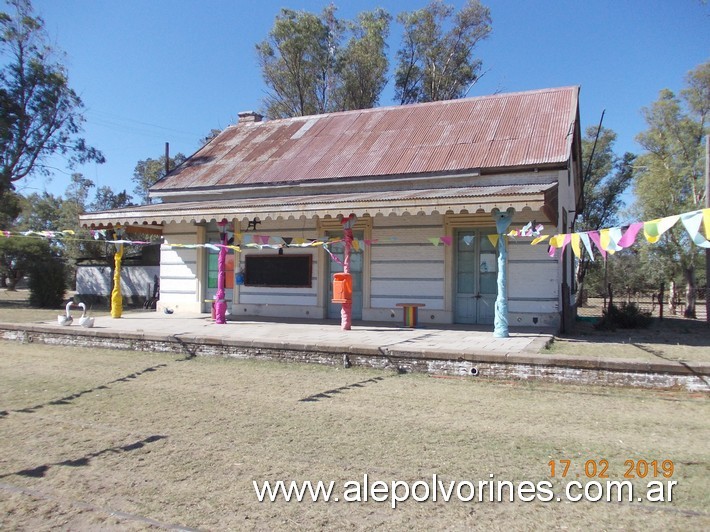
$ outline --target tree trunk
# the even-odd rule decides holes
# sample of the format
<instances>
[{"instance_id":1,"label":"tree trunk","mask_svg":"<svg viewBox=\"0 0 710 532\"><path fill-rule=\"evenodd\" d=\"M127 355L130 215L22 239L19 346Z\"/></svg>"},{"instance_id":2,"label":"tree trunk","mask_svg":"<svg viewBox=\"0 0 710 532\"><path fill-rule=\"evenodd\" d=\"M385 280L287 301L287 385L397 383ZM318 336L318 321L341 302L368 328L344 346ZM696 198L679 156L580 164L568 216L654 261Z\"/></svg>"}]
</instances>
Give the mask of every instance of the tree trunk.
<instances>
[{"instance_id":1,"label":"tree trunk","mask_svg":"<svg viewBox=\"0 0 710 532\"><path fill-rule=\"evenodd\" d=\"M577 290L576 294L575 305L578 309L583 307L585 303L584 296L584 283L578 281L577 284Z\"/></svg>"},{"instance_id":2,"label":"tree trunk","mask_svg":"<svg viewBox=\"0 0 710 532\"><path fill-rule=\"evenodd\" d=\"M695 267L691 266L686 268L684 272L686 281L686 307L683 315L687 318L696 318L696 282Z\"/></svg>"},{"instance_id":3,"label":"tree trunk","mask_svg":"<svg viewBox=\"0 0 710 532\"><path fill-rule=\"evenodd\" d=\"M8 291L15 291L18 280L22 278L22 273L13 270L8 273L7 278L7 285L6 287Z\"/></svg>"},{"instance_id":4,"label":"tree trunk","mask_svg":"<svg viewBox=\"0 0 710 532\"><path fill-rule=\"evenodd\" d=\"M671 281L669 289L669 293L668 306L670 314L676 315L676 308L677 294L675 281Z\"/></svg>"},{"instance_id":5,"label":"tree trunk","mask_svg":"<svg viewBox=\"0 0 710 532\"><path fill-rule=\"evenodd\" d=\"M585 260L581 258L577 263L575 274L576 280L576 286L577 290L576 294L575 303L576 308L581 308L585 304L584 297L584 281L586 276L587 270L587 264Z\"/></svg>"}]
</instances>

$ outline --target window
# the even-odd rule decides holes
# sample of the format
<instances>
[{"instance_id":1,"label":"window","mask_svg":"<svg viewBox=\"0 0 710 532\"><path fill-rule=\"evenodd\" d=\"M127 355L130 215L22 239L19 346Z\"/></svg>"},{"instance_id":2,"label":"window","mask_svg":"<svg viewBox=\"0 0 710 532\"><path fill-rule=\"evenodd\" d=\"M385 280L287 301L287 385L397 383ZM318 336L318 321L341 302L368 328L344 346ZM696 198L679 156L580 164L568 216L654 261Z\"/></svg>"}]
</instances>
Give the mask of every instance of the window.
<instances>
[{"instance_id":1,"label":"window","mask_svg":"<svg viewBox=\"0 0 710 532\"><path fill-rule=\"evenodd\" d=\"M213 250L209 250L208 259L208 289L217 289L218 283L218 252ZM225 289L232 289L234 285L234 259L235 257L233 253L227 253L225 260Z\"/></svg>"},{"instance_id":2,"label":"window","mask_svg":"<svg viewBox=\"0 0 710 532\"><path fill-rule=\"evenodd\" d=\"M245 255L245 286L286 287L310 288L312 284L312 255Z\"/></svg>"}]
</instances>

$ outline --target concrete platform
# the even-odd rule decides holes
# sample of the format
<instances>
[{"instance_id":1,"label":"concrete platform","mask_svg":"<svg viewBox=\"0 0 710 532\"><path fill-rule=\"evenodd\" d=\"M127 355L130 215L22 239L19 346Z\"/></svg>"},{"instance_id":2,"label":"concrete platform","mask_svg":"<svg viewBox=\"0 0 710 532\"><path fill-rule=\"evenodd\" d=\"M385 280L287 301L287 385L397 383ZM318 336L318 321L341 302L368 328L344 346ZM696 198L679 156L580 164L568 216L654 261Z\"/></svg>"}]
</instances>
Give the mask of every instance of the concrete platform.
<instances>
[{"instance_id":1,"label":"concrete platform","mask_svg":"<svg viewBox=\"0 0 710 532\"><path fill-rule=\"evenodd\" d=\"M84 328L75 323L66 327L50 321L19 324L0 323L0 338L17 341L182 353L188 356L219 356L317 363L349 367L354 365L408 372L419 372L500 379L543 380L566 383L616 385L662 388L683 388L694 391L710 391L710 365L668 361L650 362L646 361L549 355L541 352L553 336L552 332L511 327L509 338L493 338L492 327L459 326L408 328L376 323L355 323L350 331L342 331L338 322L265 319L239 319L223 325L215 324L208 315L181 315L134 311L125 313L119 320L104 316L96 317L94 328Z\"/></svg>"}]
</instances>

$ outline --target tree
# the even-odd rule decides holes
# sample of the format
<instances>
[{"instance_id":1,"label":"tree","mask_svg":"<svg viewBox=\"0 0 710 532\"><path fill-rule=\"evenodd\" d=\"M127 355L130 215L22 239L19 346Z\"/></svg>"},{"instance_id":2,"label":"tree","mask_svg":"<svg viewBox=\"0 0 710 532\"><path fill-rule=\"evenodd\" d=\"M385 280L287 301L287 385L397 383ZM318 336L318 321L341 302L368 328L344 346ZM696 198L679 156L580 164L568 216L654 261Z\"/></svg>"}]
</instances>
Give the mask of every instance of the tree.
<instances>
[{"instance_id":1,"label":"tree","mask_svg":"<svg viewBox=\"0 0 710 532\"><path fill-rule=\"evenodd\" d=\"M391 16L382 9L360 13L354 22L337 19L335 6L331 4L320 15L286 9L281 10L267 39L256 45L257 56L265 83L270 91L264 100L265 114L272 119L374 107L379 101L379 97L387 82L388 62L386 52Z\"/></svg>"},{"instance_id":2,"label":"tree","mask_svg":"<svg viewBox=\"0 0 710 532\"><path fill-rule=\"evenodd\" d=\"M221 130L219 129L212 128L209 133L200 139L199 138L199 143L200 147L204 146L210 142L215 138L221 133Z\"/></svg>"},{"instance_id":3,"label":"tree","mask_svg":"<svg viewBox=\"0 0 710 532\"><path fill-rule=\"evenodd\" d=\"M403 43L397 54L398 62L395 74L395 97L402 104L452 99L464 97L478 78L483 63L472 56L475 46L491 33L490 11L477 0L468 0L465 6L454 16L454 8L438 0L434 0L426 7L417 11L400 13L398 20L404 27ZM447 25L451 26L449 30L444 30Z\"/></svg>"},{"instance_id":4,"label":"tree","mask_svg":"<svg viewBox=\"0 0 710 532\"><path fill-rule=\"evenodd\" d=\"M31 307L48 308L57 308L63 303L67 285L67 271L65 262L60 258L53 255L50 250L42 259L33 263L29 268L29 285L30 293L29 302Z\"/></svg>"},{"instance_id":5,"label":"tree","mask_svg":"<svg viewBox=\"0 0 710 532\"><path fill-rule=\"evenodd\" d=\"M84 139L79 136L81 132L83 103L78 95L69 87L67 71L62 64L54 60L55 52L47 43L43 19L34 15L30 0L9 0L9 4L16 10L14 14L0 13L0 48L4 59L0 77L0 196L13 189L15 182L35 173L47 174L46 161L50 156L61 155L66 157L69 166L90 161L105 162L101 152L87 145Z\"/></svg>"},{"instance_id":6,"label":"tree","mask_svg":"<svg viewBox=\"0 0 710 532\"><path fill-rule=\"evenodd\" d=\"M646 220L668 216L702 208L705 195L703 174L704 170L703 137L710 133L707 121L710 104L710 61L690 72L686 78L687 86L678 97L672 91L665 89L660 92L659 99L649 107L642 110L648 126L647 130L637 136L637 140L646 151L638 159L639 168L635 176L635 191L639 213ZM685 230L679 225L667 232L665 237L650 249L663 263L670 278L681 272L686 282L686 317L695 317L696 287L696 272L701 265L702 255L700 249L690 241Z\"/></svg>"},{"instance_id":7,"label":"tree","mask_svg":"<svg viewBox=\"0 0 710 532\"><path fill-rule=\"evenodd\" d=\"M621 158L614 153L613 149L617 134L610 129L602 128L597 132L597 127L589 127L585 133L585 137L582 141L582 151L584 164L583 173L584 178L583 191L583 209L576 214L575 231L592 231L617 225L618 221L618 213L623 204L622 195L631 183L633 178L633 163L636 157L628 152ZM578 261L576 269L577 293L577 305L581 306L585 278L592 265L591 259L584 250Z\"/></svg>"},{"instance_id":8,"label":"tree","mask_svg":"<svg viewBox=\"0 0 710 532\"><path fill-rule=\"evenodd\" d=\"M22 208L22 196L11 190L5 190L4 193L0 190L0 229L8 229L12 227L16 218L20 215Z\"/></svg>"},{"instance_id":9,"label":"tree","mask_svg":"<svg viewBox=\"0 0 710 532\"><path fill-rule=\"evenodd\" d=\"M282 118L323 113L334 110L332 98L336 89L334 71L340 35L340 25L335 17L335 7L332 5L324 10L322 17L308 12L283 9L277 17L267 39L256 45L257 56L264 81L271 92L264 100L266 114L271 118Z\"/></svg>"},{"instance_id":10,"label":"tree","mask_svg":"<svg viewBox=\"0 0 710 532\"><path fill-rule=\"evenodd\" d=\"M16 228L23 230L48 231L55 231L65 229L67 227L61 227L62 215L62 211L64 204L64 199L60 196L56 196L45 191L41 194L33 193L23 199L23 203L22 212L16 223Z\"/></svg>"},{"instance_id":11,"label":"tree","mask_svg":"<svg viewBox=\"0 0 710 532\"><path fill-rule=\"evenodd\" d=\"M7 279L7 290L15 290L16 285L27 274L34 264L39 263L45 260L47 256L51 255L50 248L48 241L41 237L15 237L0 239L0 274Z\"/></svg>"},{"instance_id":12,"label":"tree","mask_svg":"<svg viewBox=\"0 0 710 532\"><path fill-rule=\"evenodd\" d=\"M166 175L166 157L164 155L156 159L150 158L138 161L134 170L133 180L135 187L133 192L137 200L143 204L150 204L152 201L149 195L149 190L151 186ZM186 156L181 153L177 153L174 157L170 157L169 164L170 170L181 164L186 160Z\"/></svg>"},{"instance_id":13,"label":"tree","mask_svg":"<svg viewBox=\"0 0 710 532\"><path fill-rule=\"evenodd\" d=\"M388 62L386 52L391 16L381 8L370 12L359 13L357 23L347 23L347 27L351 33L351 37L346 46L339 55L337 65L337 72L342 78L342 94L339 99L343 110L374 108L379 102L379 97L387 82Z\"/></svg>"},{"instance_id":14,"label":"tree","mask_svg":"<svg viewBox=\"0 0 710 532\"><path fill-rule=\"evenodd\" d=\"M125 207L132 206L131 200L131 196L124 190L116 194L109 186L101 186L96 191L95 199L89 206L90 211L102 211L122 208Z\"/></svg>"}]
</instances>

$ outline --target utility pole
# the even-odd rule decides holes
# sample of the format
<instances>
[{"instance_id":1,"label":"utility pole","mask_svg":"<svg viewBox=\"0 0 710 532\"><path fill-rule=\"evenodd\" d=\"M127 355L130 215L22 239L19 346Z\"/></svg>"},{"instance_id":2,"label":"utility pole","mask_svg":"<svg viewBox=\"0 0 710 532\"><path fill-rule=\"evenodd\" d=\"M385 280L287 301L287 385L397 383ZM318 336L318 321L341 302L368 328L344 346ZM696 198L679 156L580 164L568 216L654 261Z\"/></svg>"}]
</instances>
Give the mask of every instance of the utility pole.
<instances>
[{"instance_id":1,"label":"utility pole","mask_svg":"<svg viewBox=\"0 0 710 532\"><path fill-rule=\"evenodd\" d=\"M167 175L170 171L170 153L169 142L165 142L165 174Z\"/></svg>"}]
</instances>

